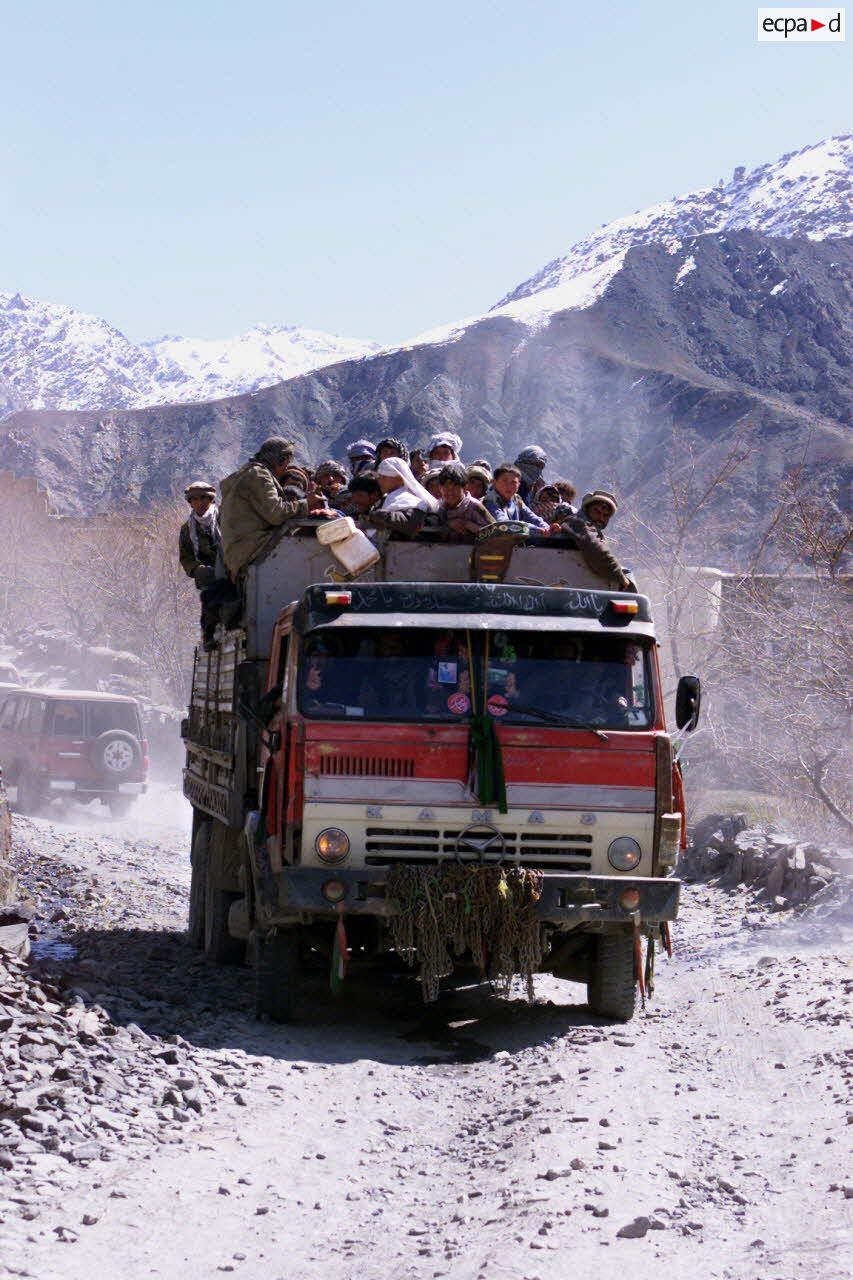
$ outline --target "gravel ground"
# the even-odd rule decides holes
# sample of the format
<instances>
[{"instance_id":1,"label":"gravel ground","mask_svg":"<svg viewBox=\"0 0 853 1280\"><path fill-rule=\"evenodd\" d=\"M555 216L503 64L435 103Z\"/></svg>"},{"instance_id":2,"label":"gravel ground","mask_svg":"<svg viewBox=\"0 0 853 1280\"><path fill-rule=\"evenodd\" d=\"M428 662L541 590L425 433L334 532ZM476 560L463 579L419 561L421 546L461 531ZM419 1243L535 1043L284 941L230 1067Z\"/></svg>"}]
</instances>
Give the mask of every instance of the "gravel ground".
<instances>
[{"instance_id":1,"label":"gravel ground","mask_svg":"<svg viewBox=\"0 0 853 1280\"><path fill-rule=\"evenodd\" d=\"M15 856L23 885L38 904L31 964L0 963L0 1274L87 1280L97 1276L207 1278L219 1272L283 1280L560 1278L593 1269L603 1277L676 1275L743 1280L848 1277L853 1211L850 1004L851 919L842 895L817 911L771 914L746 890L686 885L674 959L659 963L656 999L627 1026L609 1025L587 1013L582 987L538 978L536 1003L462 986L425 1011L413 984L390 973L348 980L342 1000L322 994L304 1026L281 1028L252 1021L248 970L212 968L188 947L183 934L188 876L186 809L165 791L148 812L119 823L78 810L15 823Z\"/></svg>"}]
</instances>

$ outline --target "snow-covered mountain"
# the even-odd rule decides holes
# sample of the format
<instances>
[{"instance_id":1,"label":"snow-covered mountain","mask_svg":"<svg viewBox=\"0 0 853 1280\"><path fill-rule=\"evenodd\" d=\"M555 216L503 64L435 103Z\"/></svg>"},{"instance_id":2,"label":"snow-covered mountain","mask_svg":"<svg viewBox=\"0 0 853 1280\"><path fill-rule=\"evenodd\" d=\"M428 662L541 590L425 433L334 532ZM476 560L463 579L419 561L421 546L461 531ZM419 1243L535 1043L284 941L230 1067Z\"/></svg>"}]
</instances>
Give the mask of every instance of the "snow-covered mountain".
<instances>
[{"instance_id":1,"label":"snow-covered mountain","mask_svg":"<svg viewBox=\"0 0 853 1280\"><path fill-rule=\"evenodd\" d=\"M245 333L230 339L197 339L166 337L143 345L163 368L177 368L182 374L180 401L213 399L250 392L343 360L358 359L382 350L378 343L338 337L323 332L295 326L271 326L257 325Z\"/></svg>"},{"instance_id":2,"label":"snow-covered mountain","mask_svg":"<svg viewBox=\"0 0 853 1280\"><path fill-rule=\"evenodd\" d=\"M547 322L553 314L566 310L582 310L594 304L623 265L627 251L637 244L658 243L675 254L684 240L699 235L749 229L774 237L804 237L815 240L853 235L853 137L846 135L828 139L747 172L742 166L735 169L731 181L674 198L613 221L574 245L566 256L553 260L502 298L490 311L424 333L407 345L448 341L481 320L502 315L535 327Z\"/></svg>"},{"instance_id":3,"label":"snow-covered mountain","mask_svg":"<svg viewBox=\"0 0 853 1280\"><path fill-rule=\"evenodd\" d=\"M151 343L135 344L105 321L62 304L48 303L0 292L0 419L20 409L114 409L209 400L249 392L339 361L354 359L380 351L379 344L340 337L301 327L258 326L234 338L219 340L164 338Z\"/></svg>"}]
</instances>

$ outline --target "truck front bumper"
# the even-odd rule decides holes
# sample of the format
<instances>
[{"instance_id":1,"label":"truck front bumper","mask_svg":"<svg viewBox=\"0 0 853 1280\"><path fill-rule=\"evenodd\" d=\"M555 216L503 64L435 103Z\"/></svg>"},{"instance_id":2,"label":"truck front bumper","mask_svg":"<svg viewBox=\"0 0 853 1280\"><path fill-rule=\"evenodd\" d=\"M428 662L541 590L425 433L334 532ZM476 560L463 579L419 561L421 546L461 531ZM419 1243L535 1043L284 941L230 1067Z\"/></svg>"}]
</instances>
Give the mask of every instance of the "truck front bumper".
<instances>
[{"instance_id":1,"label":"truck front bumper","mask_svg":"<svg viewBox=\"0 0 853 1280\"><path fill-rule=\"evenodd\" d=\"M624 876L614 877L544 871L542 890L536 909L541 920L563 930L585 925L597 930L599 926L628 925L636 922L653 924L677 918L681 884L680 880ZM348 915L390 917L400 914L399 903L387 896L386 890L390 867L374 867L358 870L342 870L289 867L270 877L262 897L262 911L270 924L306 917L326 916L331 918L341 911Z\"/></svg>"}]
</instances>

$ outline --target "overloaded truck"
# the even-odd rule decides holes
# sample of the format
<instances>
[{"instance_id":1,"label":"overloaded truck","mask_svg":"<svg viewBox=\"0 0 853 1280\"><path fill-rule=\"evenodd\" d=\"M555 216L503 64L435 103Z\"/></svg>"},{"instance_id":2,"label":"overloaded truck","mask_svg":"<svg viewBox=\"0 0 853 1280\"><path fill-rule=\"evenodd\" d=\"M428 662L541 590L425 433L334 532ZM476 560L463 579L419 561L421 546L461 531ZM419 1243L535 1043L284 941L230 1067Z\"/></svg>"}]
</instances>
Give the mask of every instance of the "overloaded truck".
<instances>
[{"instance_id":1,"label":"overloaded truck","mask_svg":"<svg viewBox=\"0 0 853 1280\"><path fill-rule=\"evenodd\" d=\"M350 965L378 959L419 965L425 998L432 999L454 964L473 960L484 979L502 979L547 972L586 984L590 1008L596 1015L627 1021L653 972L654 945L669 945L669 923L677 916L680 882L671 875L685 831L681 778L666 727L654 628L648 599L593 577L569 538L536 539L517 527L490 528L475 546L422 534L414 541L379 535L351 578L353 563L308 520L277 536L247 573L242 627L221 634L216 651L196 650L186 740L184 790L194 809L189 934L217 962L241 962L250 954L257 1015L282 1022L299 1015L307 970L322 963L336 988ZM699 715L699 680L684 676L677 692L675 723L690 729Z\"/></svg>"}]
</instances>

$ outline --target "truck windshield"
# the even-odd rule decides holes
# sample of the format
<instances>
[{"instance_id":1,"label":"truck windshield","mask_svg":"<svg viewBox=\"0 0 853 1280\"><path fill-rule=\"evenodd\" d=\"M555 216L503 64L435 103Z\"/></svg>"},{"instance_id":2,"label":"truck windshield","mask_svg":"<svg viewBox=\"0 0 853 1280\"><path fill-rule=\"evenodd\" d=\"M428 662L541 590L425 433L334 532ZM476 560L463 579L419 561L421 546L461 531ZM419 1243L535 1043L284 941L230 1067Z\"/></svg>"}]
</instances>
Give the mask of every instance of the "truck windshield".
<instances>
[{"instance_id":1,"label":"truck windshield","mask_svg":"<svg viewBox=\"0 0 853 1280\"><path fill-rule=\"evenodd\" d=\"M654 721L647 645L631 638L560 632L503 631L494 633L489 637L487 707L490 713L511 723L531 722L563 723L614 729L649 728Z\"/></svg>"},{"instance_id":2,"label":"truck windshield","mask_svg":"<svg viewBox=\"0 0 853 1280\"><path fill-rule=\"evenodd\" d=\"M299 677L299 701L302 712L310 718L459 722L482 710L507 723L592 726L598 728L642 729L653 724L653 703L647 643L628 638L553 631L524 631L476 632L372 627L316 631L305 638Z\"/></svg>"},{"instance_id":3,"label":"truck windshield","mask_svg":"<svg viewBox=\"0 0 853 1280\"><path fill-rule=\"evenodd\" d=\"M471 710L469 661L465 633L432 629L370 628L315 632L306 639L300 673L300 706L305 715L322 719L360 717L372 720L434 720L455 721L465 718Z\"/></svg>"}]
</instances>

